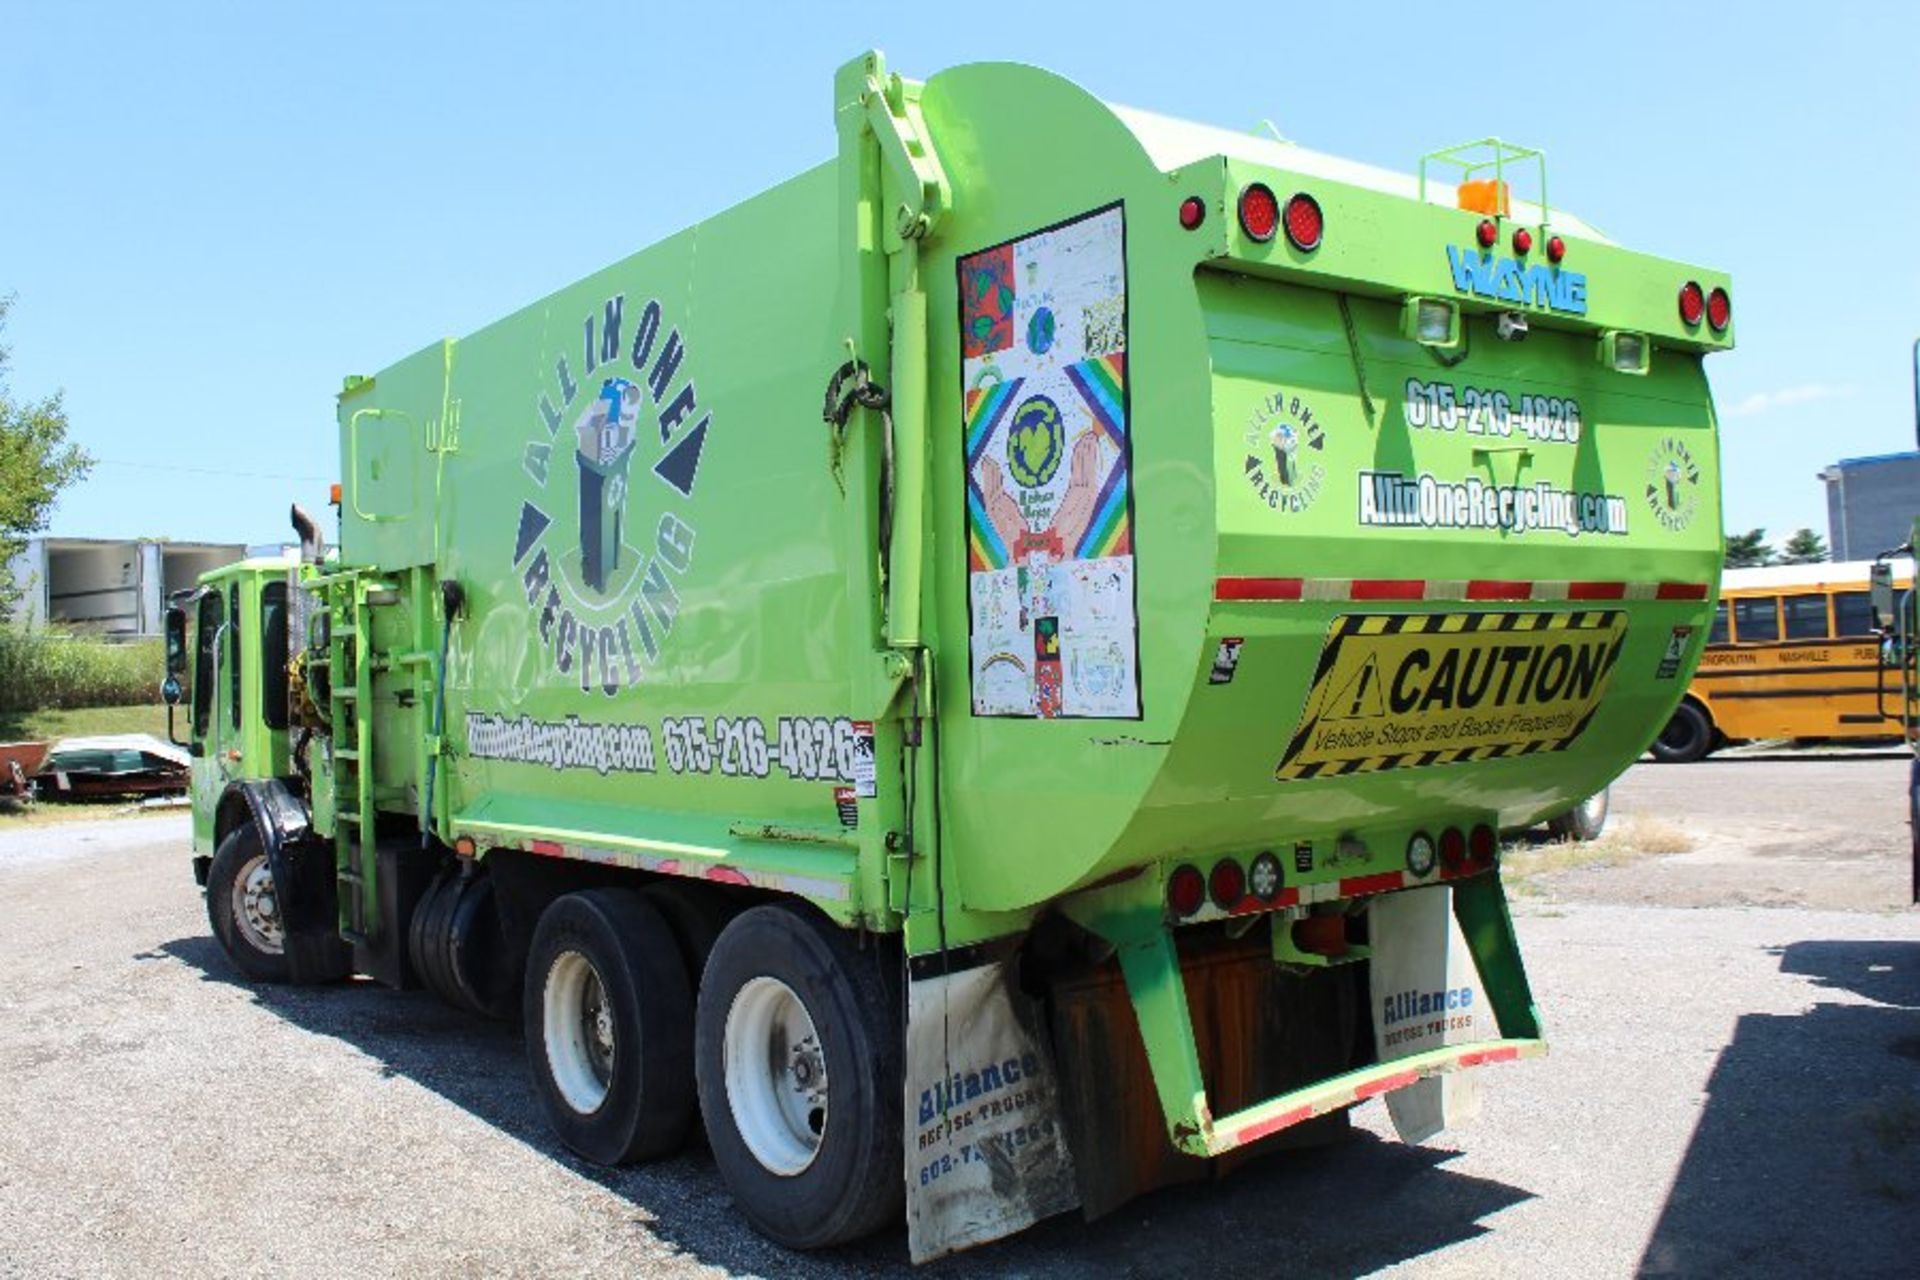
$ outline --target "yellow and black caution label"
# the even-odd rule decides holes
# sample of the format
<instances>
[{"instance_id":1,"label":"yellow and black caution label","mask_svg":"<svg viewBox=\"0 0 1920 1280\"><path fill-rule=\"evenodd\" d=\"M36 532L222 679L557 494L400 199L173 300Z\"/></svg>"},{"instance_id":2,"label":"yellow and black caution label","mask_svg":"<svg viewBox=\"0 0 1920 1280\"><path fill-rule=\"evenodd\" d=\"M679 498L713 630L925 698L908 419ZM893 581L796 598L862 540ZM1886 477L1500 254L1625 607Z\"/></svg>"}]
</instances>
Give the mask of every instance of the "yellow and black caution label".
<instances>
[{"instance_id":1,"label":"yellow and black caution label","mask_svg":"<svg viewBox=\"0 0 1920 1280\"><path fill-rule=\"evenodd\" d=\"M1564 749L1584 731L1606 690L1626 632L1626 616L1619 611L1342 615L1329 631L1299 723L1276 770L1277 780L1300 779L1499 758Z\"/></svg>"}]
</instances>

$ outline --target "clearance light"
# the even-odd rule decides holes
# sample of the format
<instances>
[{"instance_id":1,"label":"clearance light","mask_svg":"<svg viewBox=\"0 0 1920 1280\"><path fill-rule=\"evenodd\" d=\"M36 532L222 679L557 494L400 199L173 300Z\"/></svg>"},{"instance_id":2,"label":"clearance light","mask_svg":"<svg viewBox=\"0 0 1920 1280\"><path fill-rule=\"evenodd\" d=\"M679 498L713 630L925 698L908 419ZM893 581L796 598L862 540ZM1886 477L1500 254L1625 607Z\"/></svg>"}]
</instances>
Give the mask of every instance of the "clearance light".
<instances>
[{"instance_id":1,"label":"clearance light","mask_svg":"<svg viewBox=\"0 0 1920 1280\"><path fill-rule=\"evenodd\" d=\"M1516 256L1525 256L1530 252L1533 245L1532 233L1526 227L1516 228L1512 238L1512 246Z\"/></svg>"},{"instance_id":2,"label":"clearance light","mask_svg":"<svg viewBox=\"0 0 1920 1280\"><path fill-rule=\"evenodd\" d=\"M1617 372L1639 376L1645 376L1650 370L1651 343L1646 335L1627 331L1607 330L1602 335L1597 350L1600 363Z\"/></svg>"},{"instance_id":3,"label":"clearance light","mask_svg":"<svg viewBox=\"0 0 1920 1280\"><path fill-rule=\"evenodd\" d=\"M1707 298L1707 315L1708 323L1715 332L1724 332L1730 323L1731 313L1730 297L1724 289L1716 287Z\"/></svg>"},{"instance_id":4,"label":"clearance light","mask_svg":"<svg viewBox=\"0 0 1920 1280\"><path fill-rule=\"evenodd\" d=\"M1564 240L1557 235L1549 238L1546 247L1546 251L1549 261L1554 264L1560 263L1566 255L1566 245Z\"/></svg>"},{"instance_id":5,"label":"clearance light","mask_svg":"<svg viewBox=\"0 0 1920 1280\"><path fill-rule=\"evenodd\" d=\"M1267 902L1273 901L1278 895L1282 887L1282 872L1278 858L1271 851L1258 854L1252 861L1248 878L1248 886L1253 895Z\"/></svg>"},{"instance_id":6,"label":"clearance light","mask_svg":"<svg viewBox=\"0 0 1920 1280\"><path fill-rule=\"evenodd\" d=\"M342 500L342 486L338 481L331 484L329 492L329 501L330 505L339 506Z\"/></svg>"},{"instance_id":7,"label":"clearance light","mask_svg":"<svg viewBox=\"0 0 1920 1280\"><path fill-rule=\"evenodd\" d=\"M1404 336L1423 345L1439 349L1453 349L1461 342L1461 320L1458 304L1450 300L1415 296L1409 298L1403 307L1401 328Z\"/></svg>"},{"instance_id":8,"label":"clearance light","mask_svg":"<svg viewBox=\"0 0 1920 1280\"><path fill-rule=\"evenodd\" d=\"M1190 865L1181 865L1169 876L1167 892L1169 906L1176 918L1184 918L1192 915L1199 910L1205 899L1207 888L1206 881L1197 868Z\"/></svg>"},{"instance_id":9,"label":"clearance light","mask_svg":"<svg viewBox=\"0 0 1920 1280\"><path fill-rule=\"evenodd\" d=\"M1188 196L1181 204L1179 210L1179 221L1181 226L1188 230L1195 230L1204 223L1206 212L1206 206L1199 196Z\"/></svg>"},{"instance_id":10,"label":"clearance light","mask_svg":"<svg viewBox=\"0 0 1920 1280\"><path fill-rule=\"evenodd\" d=\"M1436 866L1436 849L1430 836L1424 832L1417 832L1410 838L1406 852L1406 863L1408 871L1416 877L1423 878L1431 874Z\"/></svg>"},{"instance_id":11,"label":"clearance light","mask_svg":"<svg viewBox=\"0 0 1920 1280\"><path fill-rule=\"evenodd\" d=\"M1682 286L1678 296L1678 308L1680 317L1684 325L1691 327L1699 324L1705 311L1705 298L1702 288L1697 282L1689 281Z\"/></svg>"},{"instance_id":12,"label":"clearance light","mask_svg":"<svg viewBox=\"0 0 1920 1280\"><path fill-rule=\"evenodd\" d=\"M1467 850L1467 841L1465 835L1457 828L1450 827L1443 831L1439 843L1440 860L1449 871L1457 871L1465 864Z\"/></svg>"},{"instance_id":13,"label":"clearance light","mask_svg":"<svg viewBox=\"0 0 1920 1280\"><path fill-rule=\"evenodd\" d=\"M1281 218L1278 201L1271 189L1260 183L1252 183L1241 192L1238 204L1239 221L1243 231L1250 239L1262 243L1270 242L1276 233Z\"/></svg>"},{"instance_id":14,"label":"clearance light","mask_svg":"<svg viewBox=\"0 0 1920 1280\"><path fill-rule=\"evenodd\" d=\"M1479 224L1476 231L1477 241L1482 248L1491 248L1498 241L1498 226L1492 219L1484 219Z\"/></svg>"},{"instance_id":15,"label":"clearance light","mask_svg":"<svg viewBox=\"0 0 1920 1280\"><path fill-rule=\"evenodd\" d=\"M1298 249L1310 253L1319 247L1324 233L1324 216L1318 202L1307 193L1295 193L1286 204L1284 222L1288 240Z\"/></svg>"},{"instance_id":16,"label":"clearance light","mask_svg":"<svg viewBox=\"0 0 1920 1280\"><path fill-rule=\"evenodd\" d=\"M1246 895L1246 875L1239 863L1232 859L1222 859L1213 867L1209 880L1209 894L1215 905L1224 910L1230 909L1238 904Z\"/></svg>"},{"instance_id":17,"label":"clearance light","mask_svg":"<svg viewBox=\"0 0 1920 1280\"><path fill-rule=\"evenodd\" d=\"M1474 863L1489 866L1494 860L1498 843L1496 833L1490 825L1484 823L1475 825L1469 834L1469 854Z\"/></svg>"}]
</instances>

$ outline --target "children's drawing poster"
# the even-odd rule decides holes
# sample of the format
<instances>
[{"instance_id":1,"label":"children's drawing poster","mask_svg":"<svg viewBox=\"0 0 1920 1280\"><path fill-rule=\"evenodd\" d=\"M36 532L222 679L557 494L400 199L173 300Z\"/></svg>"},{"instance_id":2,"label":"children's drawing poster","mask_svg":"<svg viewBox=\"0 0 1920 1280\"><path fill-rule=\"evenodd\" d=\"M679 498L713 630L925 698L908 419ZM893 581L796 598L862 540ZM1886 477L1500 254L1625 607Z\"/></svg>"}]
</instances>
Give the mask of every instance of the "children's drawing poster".
<instances>
[{"instance_id":1,"label":"children's drawing poster","mask_svg":"<svg viewBox=\"0 0 1920 1280\"><path fill-rule=\"evenodd\" d=\"M979 716L1139 718L1140 710L1128 419L1124 218L1118 204L958 260L966 460L972 710Z\"/></svg>"}]
</instances>

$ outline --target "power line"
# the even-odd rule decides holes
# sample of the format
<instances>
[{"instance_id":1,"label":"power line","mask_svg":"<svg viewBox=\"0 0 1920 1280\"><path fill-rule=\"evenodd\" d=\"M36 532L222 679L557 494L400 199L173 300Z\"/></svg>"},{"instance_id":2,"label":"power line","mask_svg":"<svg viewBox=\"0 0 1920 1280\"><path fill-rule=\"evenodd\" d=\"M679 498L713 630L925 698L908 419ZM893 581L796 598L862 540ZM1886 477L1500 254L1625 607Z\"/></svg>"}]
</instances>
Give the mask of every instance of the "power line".
<instances>
[{"instance_id":1,"label":"power line","mask_svg":"<svg viewBox=\"0 0 1920 1280\"><path fill-rule=\"evenodd\" d=\"M95 458L94 462L105 465L128 467L144 470L156 470L228 478L238 478L323 483L330 483L329 477L207 468L164 463L140 462L106 458Z\"/></svg>"}]
</instances>

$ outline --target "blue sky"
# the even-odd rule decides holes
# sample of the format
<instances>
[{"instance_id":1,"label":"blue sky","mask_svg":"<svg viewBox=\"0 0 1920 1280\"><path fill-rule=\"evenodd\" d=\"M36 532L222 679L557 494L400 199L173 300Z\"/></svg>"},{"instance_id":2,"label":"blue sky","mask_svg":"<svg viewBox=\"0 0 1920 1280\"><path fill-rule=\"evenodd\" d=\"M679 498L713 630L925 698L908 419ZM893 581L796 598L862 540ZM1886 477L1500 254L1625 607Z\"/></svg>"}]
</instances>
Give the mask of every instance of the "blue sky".
<instances>
[{"instance_id":1,"label":"blue sky","mask_svg":"<svg viewBox=\"0 0 1920 1280\"><path fill-rule=\"evenodd\" d=\"M345 372L372 372L441 335L459 335L831 154L831 72L870 45L912 77L981 58L1045 64L1113 100L1233 128L1272 118L1287 136L1317 149L1404 170L1431 147L1492 134L1547 149L1554 198L1628 246L1731 270L1740 350L1709 362L1722 417L1728 526L1826 527L1818 468L1838 458L1914 447L1910 346L1920 331L1920 7L1909 4L1307 5L962 5L316 4L105 4L0 0L0 291L18 295L8 331L17 396L64 388L75 434L102 463L56 512L57 534L265 541L284 537L287 501L321 502L338 469L331 400Z\"/></svg>"}]
</instances>

